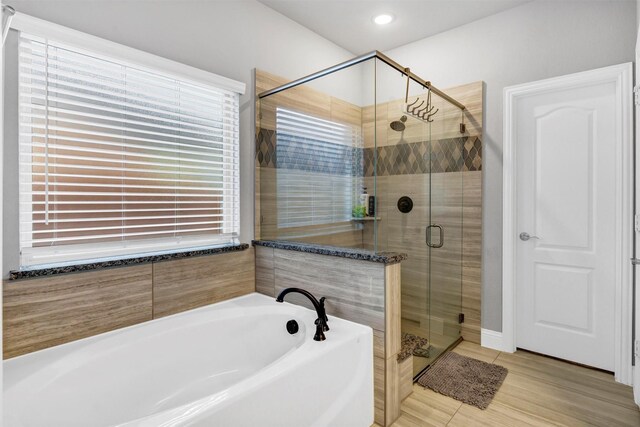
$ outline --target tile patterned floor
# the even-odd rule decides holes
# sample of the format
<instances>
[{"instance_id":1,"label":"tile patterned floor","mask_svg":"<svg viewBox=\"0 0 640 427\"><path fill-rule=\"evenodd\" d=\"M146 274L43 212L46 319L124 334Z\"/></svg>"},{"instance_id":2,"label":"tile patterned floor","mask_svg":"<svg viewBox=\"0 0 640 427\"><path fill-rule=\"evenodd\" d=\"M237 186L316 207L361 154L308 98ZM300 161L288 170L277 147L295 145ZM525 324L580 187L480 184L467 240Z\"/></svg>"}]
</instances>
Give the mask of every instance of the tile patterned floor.
<instances>
[{"instance_id":1,"label":"tile patterned floor","mask_svg":"<svg viewBox=\"0 0 640 427\"><path fill-rule=\"evenodd\" d=\"M614 382L612 375L523 351L518 351L512 354L484 348L468 342L462 342L454 352L491 363L497 363L509 369L509 374L489 407L484 411L415 385L412 394L402 403L402 415L392 427L453 426L572 426L640 426L640 411L634 403L631 388Z\"/></svg>"}]
</instances>

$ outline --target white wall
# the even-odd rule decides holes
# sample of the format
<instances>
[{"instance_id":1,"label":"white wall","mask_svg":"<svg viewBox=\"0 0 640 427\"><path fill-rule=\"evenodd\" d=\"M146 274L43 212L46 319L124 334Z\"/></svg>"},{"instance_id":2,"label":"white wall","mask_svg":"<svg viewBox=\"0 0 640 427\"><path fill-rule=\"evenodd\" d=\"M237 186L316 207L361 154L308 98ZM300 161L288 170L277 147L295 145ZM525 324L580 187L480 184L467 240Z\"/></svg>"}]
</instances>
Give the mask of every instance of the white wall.
<instances>
[{"instance_id":1,"label":"white wall","mask_svg":"<svg viewBox=\"0 0 640 427\"><path fill-rule=\"evenodd\" d=\"M634 60L634 48L636 37L636 0L552 1L538 0L428 38L387 51L389 56L437 86L442 88L479 80L486 82L483 148L483 266L482 327L501 332L502 288L502 163L503 89L507 86Z\"/></svg>"},{"instance_id":2,"label":"white wall","mask_svg":"<svg viewBox=\"0 0 640 427\"><path fill-rule=\"evenodd\" d=\"M11 4L17 11L180 62L247 83L246 94L241 97L240 137L241 149L241 237L245 243L253 238L253 166L254 148L253 107L252 96L253 92L252 69L257 68L292 79L314 72L350 58L354 55L254 0L228 1L148 1L96 0L92 1L48 0L10 0L5 2ZM361 90L360 86L346 83L338 89L344 99L358 99Z\"/></svg>"}]
</instances>

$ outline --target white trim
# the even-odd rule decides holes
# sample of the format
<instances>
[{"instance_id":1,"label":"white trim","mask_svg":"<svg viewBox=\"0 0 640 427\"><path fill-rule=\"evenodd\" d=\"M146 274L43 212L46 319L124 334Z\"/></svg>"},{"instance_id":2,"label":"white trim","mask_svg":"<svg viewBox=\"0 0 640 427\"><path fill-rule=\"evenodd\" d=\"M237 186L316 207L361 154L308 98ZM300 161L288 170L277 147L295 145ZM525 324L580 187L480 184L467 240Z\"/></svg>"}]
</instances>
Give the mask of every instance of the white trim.
<instances>
[{"instance_id":1,"label":"white trim","mask_svg":"<svg viewBox=\"0 0 640 427\"><path fill-rule=\"evenodd\" d=\"M5 144L4 137L4 108L5 104L4 83L4 59L5 55L4 44L0 39L0 177L4 177L4 172L3 168L4 162L4 148ZM4 237L3 222L4 224L4 186L0 186L0 236ZM4 272L3 260L4 256L3 250L4 244L0 244L0 272ZM3 391L0 387L0 420L3 420ZM0 352L3 352L3 332L4 328L0 328ZM0 25L3 21L4 15L4 8L0 8ZM2 364L0 367L0 383L2 383L4 377ZM0 307L3 303L3 292L0 292ZM0 313L0 324L3 324L3 309ZM4 32L4 28L0 28L0 34ZM2 425L2 421L0 421L0 426Z\"/></svg>"},{"instance_id":2,"label":"white trim","mask_svg":"<svg viewBox=\"0 0 640 427\"><path fill-rule=\"evenodd\" d=\"M501 351L505 351L503 340L503 333L483 328L481 330L481 346Z\"/></svg>"},{"instance_id":3,"label":"white trim","mask_svg":"<svg viewBox=\"0 0 640 427\"><path fill-rule=\"evenodd\" d=\"M634 401L640 407L640 350L639 346L640 328L640 294L638 291L638 283L640 283L640 269L635 268L635 279L634 288L636 289L635 296L635 343L631 343L634 347L635 360L634 373ZM638 149L638 141L640 141L640 110L637 104L639 93L634 93L635 115L635 148L635 161L636 169L640 164L640 149ZM638 218L638 214L640 214L640 174L638 170L634 170L635 178L635 214L634 223ZM634 92L640 83L640 70L637 68L640 63L640 29L637 36L635 51L636 66L635 73L635 81L636 85ZM635 255L637 258L640 254L640 231L636 224L635 231Z\"/></svg>"},{"instance_id":4,"label":"white trim","mask_svg":"<svg viewBox=\"0 0 640 427\"><path fill-rule=\"evenodd\" d=\"M517 154L515 138L515 130L513 126L515 116L514 107L517 98L552 91L569 86L579 86L596 82L615 82L619 108L616 113L622 133L616 136L617 180L618 191L616 195L618 214L616 220L616 240L619 244L616 249L615 306L615 380L624 384L632 384L631 338L632 316L632 267L629 260L632 256L633 218L633 165L632 146L633 142L632 75L632 62L584 72L504 88L503 204L503 294L502 337L504 351L514 352L516 348L515 326L516 318L516 269L516 245L517 233L515 221L516 217L516 166Z\"/></svg>"},{"instance_id":5,"label":"white trim","mask_svg":"<svg viewBox=\"0 0 640 427\"><path fill-rule=\"evenodd\" d=\"M126 62L132 65L152 71L161 71L181 80L186 78L198 83L208 85L242 94L244 94L246 87L245 83L233 80L213 73L171 60L82 32L17 12L11 22L11 28L19 31L23 31L34 35L73 45L80 48L98 52Z\"/></svg>"}]
</instances>

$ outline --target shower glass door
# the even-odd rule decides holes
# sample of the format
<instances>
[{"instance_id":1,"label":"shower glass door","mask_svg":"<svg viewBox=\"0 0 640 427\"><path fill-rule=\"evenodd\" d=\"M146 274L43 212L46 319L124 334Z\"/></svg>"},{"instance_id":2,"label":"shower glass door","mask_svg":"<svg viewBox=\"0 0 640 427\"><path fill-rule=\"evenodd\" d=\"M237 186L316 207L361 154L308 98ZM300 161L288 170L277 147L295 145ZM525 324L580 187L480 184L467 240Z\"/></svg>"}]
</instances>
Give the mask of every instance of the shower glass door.
<instances>
[{"instance_id":1,"label":"shower glass door","mask_svg":"<svg viewBox=\"0 0 640 427\"><path fill-rule=\"evenodd\" d=\"M462 262L462 178L460 161L463 141L458 136L459 112L433 93L429 102L427 89L412 81L407 85L407 79L383 64L378 64L376 70L376 143L377 163L374 188L377 195L380 221L377 228L377 250L408 253L408 259L402 262L401 279L402 331L414 343L420 343L413 352L414 376L421 372L460 337ZM426 109L437 112L427 120Z\"/></svg>"},{"instance_id":2,"label":"shower glass door","mask_svg":"<svg viewBox=\"0 0 640 427\"><path fill-rule=\"evenodd\" d=\"M463 179L462 166L463 139L458 137L460 112L456 107L433 95L434 104L439 110L429 128L430 151L429 196L429 231L427 241L429 252L428 283L430 346L429 358L421 363L413 363L416 370L430 363L449 347L456 343L461 335L463 248Z\"/></svg>"},{"instance_id":3,"label":"shower glass door","mask_svg":"<svg viewBox=\"0 0 640 427\"><path fill-rule=\"evenodd\" d=\"M355 62L304 83L269 94L259 100L256 135L256 201L260 215L256 217L256 235L263 239L284 240L361 249L379 252L389 251L409 254L401 265L401 302L402 332L412 345L414 374L418 374L460 338L460 326L463 249L462 245L464 141L459 132L460 110L429 91L427 87L406 77L406 73L376 57ZM261 85L271 85L274 76L262 76Z\"/></svg>"}]
</instances>

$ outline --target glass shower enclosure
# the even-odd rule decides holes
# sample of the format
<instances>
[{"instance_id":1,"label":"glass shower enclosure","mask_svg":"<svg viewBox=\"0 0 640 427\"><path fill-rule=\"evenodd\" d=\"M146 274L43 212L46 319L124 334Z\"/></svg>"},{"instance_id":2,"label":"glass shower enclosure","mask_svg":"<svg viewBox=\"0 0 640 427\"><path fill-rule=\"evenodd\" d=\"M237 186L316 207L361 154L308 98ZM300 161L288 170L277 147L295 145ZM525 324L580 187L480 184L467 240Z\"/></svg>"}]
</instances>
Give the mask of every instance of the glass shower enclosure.
<instances>
[{"instance_id":1,"label":"glass shower enclosure","mask_svg":"<svg viewBox=\"0 0 640 427\"><path fill-rule=\"evenodd\" d=\"M414 375L420 373L448 348L460 341L462 265L463 176L454 163L460 157L455 150L462 150L461 121L463 106L381 53L372 52L301 79L259 93L256 117L256 238L264 240L284 240L359 249L376 252L402 252L408 255L401 268L402 332L422 339L423 345L414 351Z\"/></svg>"}]
</instances>

